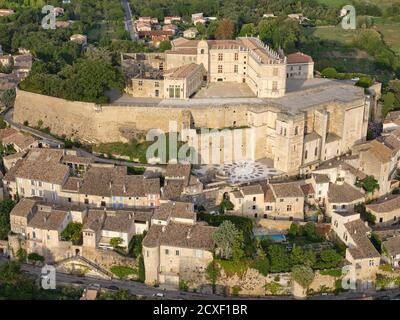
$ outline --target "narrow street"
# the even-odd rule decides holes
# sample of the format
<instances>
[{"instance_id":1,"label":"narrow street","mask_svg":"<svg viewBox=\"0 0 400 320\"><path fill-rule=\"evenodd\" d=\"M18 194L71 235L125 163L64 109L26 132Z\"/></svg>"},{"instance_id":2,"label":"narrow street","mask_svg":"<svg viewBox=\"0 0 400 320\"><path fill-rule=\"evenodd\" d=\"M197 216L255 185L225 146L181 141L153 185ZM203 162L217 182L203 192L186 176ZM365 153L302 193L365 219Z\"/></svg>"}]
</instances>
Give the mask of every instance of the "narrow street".
<instances>
[{"instance_id":1,"label":"narrow street","mask_svg":"<svg viewBox=\"0 0 400 320\"><path fill-rule=\"evenodd\" d=\"M139 39L138 34L134 25L132 15L131 9L128 0L121 0L121 4L125 12L125 23L127 30L129 33L132 41L138 41Z\"/></svg>"}]
</instances>

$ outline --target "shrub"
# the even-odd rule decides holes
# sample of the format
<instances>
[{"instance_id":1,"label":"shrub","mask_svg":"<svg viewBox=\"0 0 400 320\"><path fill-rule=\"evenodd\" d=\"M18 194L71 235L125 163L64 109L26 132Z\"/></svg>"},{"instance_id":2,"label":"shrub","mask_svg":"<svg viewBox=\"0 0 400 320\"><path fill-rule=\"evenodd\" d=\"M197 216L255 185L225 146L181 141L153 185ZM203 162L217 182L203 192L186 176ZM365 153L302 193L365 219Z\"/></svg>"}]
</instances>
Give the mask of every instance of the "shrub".
<instances>
[{"instance_id":1,"label":"shrub","mask_svg":"<svg viewBox=\"0 0 400 320\"><path fill-rule=\"evenodd\" d=\"M118 277L121 278L126 278L130 275L137 274L137 270L127 266L123 266L119 265L121 266L112 266L110 270L114 274Z\"/></svg>"},{"instance_id":2,"label":"shrub","mask_svg":"<svg viewBox=\"0 0 400 320\"><path fill-rule=\"evenodd\" d=\"M267 276L269 272L270 265L269 264L269 260L266 258L262 258L264 259L258 259L254 261L251 265L251 267L259 271L263 276Z\"/></svg>"},{"instance_id":3,"label":"shrub","mask_svg":"<svg viewBox=\"0 0 400 320\"><path fill-rule=\"evenodd\" d=\"M44 262L44 257L34 252L32 253L30 253L27 257L29 261L34 262Z\"/></svg>"},{"instance_id":4,"label":"shrub","mask_svg":"<svg viewBox=\"0 0 400 320\"><path fill-rule=\"evenodd\" d=\"M189 290L189 286L187 282L184 280L180 280L179 285L179 289L183 291L187 291Z\"/></svg>"},{"instance_id":5,"label":"shrub","mask_svg":"<svg viewBox=\"0 0 400 320\"><path fill-rule=\"evenodd\" d=\"M342 270L340 269L329 269L325 270L321 270L318 272L322 275L327 275L335 277L341 277L342 275Z\"/></svg>"},{"instance_id":6,"label":"shrub","mask_svg":"<svg viewBox=\"0 0 400 320\"><path fill-rule=\"evenodd\" d=\"M323 69L321 73L322 77L327 78L337 78L338 74L338 73L335 68L331 67L330 67Z\"/></svg>"},{"instance_id":7,"label":"shrub","mask_svg":"<svg viewBox=\"0 0 400 320\"><path fill-rule=\"evenodd\" d=\"M276 282L272 282L268 283L264 286L267 292L268 290L272 295L276 295L280 293L282 289L282 285Z\"/></svg>"}]
</instances>

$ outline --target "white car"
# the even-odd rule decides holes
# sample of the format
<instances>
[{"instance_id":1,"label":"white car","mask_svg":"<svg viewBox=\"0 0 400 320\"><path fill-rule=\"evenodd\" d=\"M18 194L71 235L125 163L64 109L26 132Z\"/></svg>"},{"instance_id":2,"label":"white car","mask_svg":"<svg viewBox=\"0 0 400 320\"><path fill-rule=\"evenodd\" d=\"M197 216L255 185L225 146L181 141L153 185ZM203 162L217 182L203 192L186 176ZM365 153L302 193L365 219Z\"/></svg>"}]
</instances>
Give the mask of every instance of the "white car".
<instances>
[{"instance_id":1,"label":"white car","mask_svg":"<svg viewBox=\"0 0 400 320\"><path fill-rule=\"evenodd\" d=\"M156 293L152 295L154 296L152 297L158 297L163 298L165 295L162 293Z\"/></svg>"}]
</instances>

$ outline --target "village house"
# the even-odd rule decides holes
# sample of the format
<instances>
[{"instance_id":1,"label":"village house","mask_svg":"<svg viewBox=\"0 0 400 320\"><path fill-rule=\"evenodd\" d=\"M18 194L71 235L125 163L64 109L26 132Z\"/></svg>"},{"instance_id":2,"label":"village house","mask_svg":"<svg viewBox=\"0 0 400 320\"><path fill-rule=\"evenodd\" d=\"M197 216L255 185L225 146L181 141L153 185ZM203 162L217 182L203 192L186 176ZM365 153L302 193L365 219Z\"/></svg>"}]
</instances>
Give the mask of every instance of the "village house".
<instances>
[{"instance_id":1,"label":"village house","mask_svg":"<svg viewBox=\"0 0 400 320\"><path fill-rule=\"evenodd\" d=\"M121 239L120 247L127 249L131 240L134 235L138 235L149 230L151 218L153 214L153 210L149 209L115 210L106 210L90 209L84 221L82 230L83 236L83 247L93 248L114 249L110 241L115 238Z\"/></svg>"},{"instance_id":2,"label":"village house","mask_svg":"<svg viewBox=\"0 0 400 320\"><path fill-rule=\"evenodd\" d=\"M23 79L27 77L32 68L33 58L34 57L30 54L21 54L23 55L18 55L13 57L14 61L14 71L20 79Z\"/></svg>"},{"instance_id":3,"label":"village house","mask_svg":"<svg viewBox=\"0 0 400 320\"><path fill-rule=\"evenodd\" d=\"M398 235L393 237L392 237L387 240L382 242L383 251L383 255L382 258L388 263L395 268L400 268L400 236Z\"/></svg>"},{"instance_id":4,"label":"village house","mask_svg":"<svg viewBox=\"0 0 400 320\"><path fill-rule=\"evenodd\" d=\"M162 200L177 200L183 197L189 197L193 199L193 202L195 202L196 197L202 193L203 189L203 185L196 176L191 174L191 164L168 164L166 168L165 175L164 185L162 191Z\"/></svg>"},{"instance_id":5,"label":"village house","mask_svg":"<svg viewBox=\"0 0 400 320\"><path fill-rule=\"evenodd\" d=\"M399 223L400 219L400 195L389 195L391 196L384 197L367 205L366 206L366 210L375 216L376 220L375 221L375 226L390 226Z\"/></svg>"},{"instance_id":6,"label":"village house","mask_svg":"<svg viewBox=\"0 0 400 320\"><path fill-rule=\"evenodd\" d=\"M294 79L310 79L314 78L313 71L314 73L314 62L311 56L305 54L301 52L297 52L292 54L287 55L287 62L290 66L287 69L287 78Z\"/></svg>"},{"instance_id":7,"label":"village house","mask_svg":"<svg viewBox=\"0 0 400 320\"><path fill-rule=\"evenodd\" d=\"M350 262L354 268L357 281L361 281L361 285L365 285L369 286L375 277L380 264L380 255L369 239L372 230L360 218L360 214L352 212L332 212L332 220L331 222L332 228L340 239L347 245L346 254L346 260Z\"/></svg>"},{"instance_id":8,"label":"village house","mask_svg":"<svg viewBox=\"0 0 400 320\"><path fill-rule=\"evenodd\" d=\"M197 29L198 28L192 27L191 28L184 30L183 35L184 38L192 39L196 38L196 37L199 33Z\"/></svg>"},{"instance_id":9,"label":"village house","mask_svg":"<svg viewBox=\"0 0 400 320\"><path fill-rule=\"evenodd\" d=\"M198 23L205 24L207 22L205 18L204 17L203 13L196 13L192 14L192 22L195 26Z\"/></svg>"},{"instance_id":10,"label":"village house","mask_svg":"<svg viewBox=\"0 0 400 320\"><path fill-rule=\"evenodd\" d=\"M182 21L181 17L177 16L167 16L165 17L164 18L164 24L173 24L175 22L180 22Z\"/></svg>"},{"instance_id":11,"label":"village house","mask_svg":"<svg viewBox=\"0 0 400 320\"><path fill-rule=\"evenodd\" d=\"M82 34L74 34L70 37L70 41L74 42L82 46L82 47L86 47L88 43L87 40L87 36Z\"/></svg>"},{"instance_id":12,"label":"village house","mask_svg":"<svg viewBox=\"0 0 400 320\"><path fill-rule=\"evenodd\" d=\"M14 10L10 9L7 9L3 8L1 9L0 10L0 17L5 17L13 15L15 13Z\"/></svg>"},{"instance_id":13,"label":"village house","mask_svg":"<svg viewBox=\"0 0 400 320\"><path fill-rule=\"evenodd\" d=\"M137 21L139 22L143 22L153 24L157 24L159 23L158 18L154 17L150 17L146 16L147 17L139 17Z\"/></svg>"},{"instance_id":14,"label":"village house","mask_svg":"<svg viewBox=\"0 0 400 320\"><path fill-rule=\"evenodd\" d=\"M304 220L305 196L299 182L285 182L283 183L272 183L263 185L264 192L265 218L302 221Z\"/></svg>"},{"instance_id":15,"label":"village house","mask_svg":"<svg viewBox=\"0 0 400 320\"><path fill-rule=\"evenodd\" d=\"M152 30L152 26L150 22L138 21L135 23L136 29L139 32L146 31L150 31Z\"/></svg>"},{"instance_id":16,"label":"village house","mask_svg":"<svg viewBox=\"0 0 400 320\"><path fill-rule=\"evenodd\" d=\"M334 212L350 212L354 211L355 205L365 202L365 194L362 190L352 186L344 182L339 183L330 183L329 186L328 195L326 201L325 209L325 213L328 218L331 217Z\"/></svg>"},{"instance_id":17,"label":"village house","mask_svg":"<svg viewBox=\"0 0 400 320\"><path fill-rule=\"evenodd\" d=\"M264 192L260 184L244 186L236 190L229 192L229 199L234 206L234 209L229 211L229 214L252 217L256 218L263 217L264 211Z\"/></svg>"},{"instance_id":18,"label":"village house","mask_svg":"<svg viewBox=\"0 0 400 320\"><path fill-rule=\"evenodd\" d=\"M46 261L55 261L69 257L75 254L73 245L71 241L67 241L62 237L62 233L70 222L82 222L87 212L86 208L73 206L67 207L51 204L44 202L39 198L23 198L13 209L10 214L10 223L12 235L9 239L14 256L18 249L12 240L15 235L21 238L20 246L27 251L28 254L34 252L39 254L46 258Z\"/></svg>"},{"instance_id":19,"label":"village house","mask_svg":"<svg viewBox=\"0 0 400 320\"><path fill-rule=\"evenodd\" d=\"M159 179L146 179L141 175L127 175L127 167L121 166L92 164L87 171L82 177L69 176L63 185L59 193L59 201L63 203L76 203L93 207L112 208L116 209L120 208L135 207L154 207L159 204L160 192L160 183Z\"/></svg>"},{"instance_id":20,"label":"village house","mask_svg":"<svg viewBox=\"0 0 400 320\"><path fill-rule=\"evenodd\" d=\"M390 193L392 189L393 180L397 170L398 156L400 149L396 150L393 150L388 146L376 140L373 140L360 145L354 146L353 150L355 155L359 155L359 170L369 176L373 176L378 182L380 188L375 193L376 196L381 196Z\"/></svg>"},{"instance_id":21,"label":"village house","mask_svg":"<svg viewBox=\"0 0 400 320\"><path fill-rule=\"evenodd\" d=\"M26 151L29 149L36 148L38 147L38 140L30 135L22 133L12 128L6 128L4 129L0 129L0 140L4 148L5 147L12 147L18 153Z\"/></svg>"},{"instance_id":22,"label":"village house","mask_svg":"<svg viewBox=\"0 0 400 320\"><path fill-rule=\"evenodd\" d=\"M163 205L163 210L157 209L153 217L150 229L143 241L143 254L145 266L145 282L148 284L161 284L172 285L178 288L182 273L189 272L202 273L213 259L212 251L214 246L212 236L217 228L204 225L196 222L196 214L193 210L193 205L173 203L167 206Z\"/></svg>"},{"instance_id":23,"label":"village house","mask_svg":"<svg viewBox=\"0 0 400 320\"><path fill-rule=\"evenodd\" d=\"M177 33L178 29L178 27L176 25L172 24L167 24L162 27L163 32L164 31L167 31L172 33L172 35L175 35Z\"/></svg>"}]
</instances>

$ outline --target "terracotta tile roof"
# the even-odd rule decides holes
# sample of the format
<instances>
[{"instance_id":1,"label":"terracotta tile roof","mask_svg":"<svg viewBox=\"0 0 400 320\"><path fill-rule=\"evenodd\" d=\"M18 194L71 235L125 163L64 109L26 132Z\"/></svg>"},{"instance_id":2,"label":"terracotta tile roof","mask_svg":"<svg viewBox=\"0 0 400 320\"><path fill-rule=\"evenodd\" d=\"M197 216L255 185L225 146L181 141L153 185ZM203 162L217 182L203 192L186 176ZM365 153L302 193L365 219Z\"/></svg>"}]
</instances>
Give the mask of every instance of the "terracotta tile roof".
<instances>
[{"instance_id":1,"label":"terracotta tile roof","mask_svg":"<svg viewBox=\"0 0 400 320\"><path fill-rule=\"evenodd\" d=\"M313 62L313 61L312 57L301 52L297 52L292 54L287 55L287 62L288 64L305 63L309 63Z\"/></svg>"},{"instance_id":2,"label":"terracotta tile roof","mask_svg":"<svg viewBox=\"0 0 400 320\"><path fill-rule=\"evenodd\" d=\"M371 230L368 226L366 226L364 222L359 219L352 221L344 224L345 229L346 228L349 235L354 241L357 247L353 247L347 248L350 252L354 259L358 259L377 258L381 256L372 244L367 235Z\"/></svg>"},{"instance_id":3,"label":"terracotta tile roof","mask_svg":"<svg viewBox=\"0 0 400 320\"><path fill-rule=\"evenodd\" d=\"M167 221L171 218L190 219L196 221L196 213L192 209L191 203L181 202L170 202L162 204L157 208L156 208L154 212L153 219Z\"/></svg>"},{"instance_id":4,"label":"terracotta tile roof","mask_svg":"<svg viewBox=\"0 0 400 320\"><path fill-rule=\"evenodd\" d=\"M57 184L62 184L68 175L69 174L69 170L68 166L64 165L59 162L63 154L63 150L49 149L31 149L25 158L17 161L16 165L8 172L6 176L10 173L9 177L6 179L15 178L19 178L40 181Z\"/></svg>"},{"instance_id":5,"label":"terracotta tile roof","mask_svg":"<svg viewBox=\"0 0 400 320\"><path fill-rule=\"evenodd\" d=\"M369 142L369 147L368 151L374 155L377 159L383 162L390 162L393 156L393 151L388 147L381 143L376 140L373 140Z\"/></svg>"},{"instance_id":6,"label":"terracotta tile roof","mask_svg":"<svg viewBox=\"0 0 400 320\"><path fill-rule=\"evenodd\" d=\"M364 195L361 191L350 185L346 183L343 183L342 185L330 183L329 188L328 194L328 198L330 203L351 203L360 200L360 201L364 199Z\"/></svg>"},{"instance_id":7,"label":"terracotta tile roof","mask_svg":"<svg viewBox=\"0 0 400 320\"><path fill-rule=\"evenodd\" d=\"M180 198L183 192L184 188L184 181L182 180L170 180L172 181L168 181L167 185L164 186L162 199L171 200L176 200Z\"/></svg>"},{"instance_id":8,"label":"terracotta tile roof","mask_svg":"<svg viewBox=\"0 0 400 320\"><path fill-rule=\"evenodd\" d=\"M313 184L305 184L300 186L305 196L314 195L315 193L315 191L312 185Z\"/></svg>"},{"instance_id":9,"label":"terracotta tile roof","mask_svg":"<svg viewBox=\"0 0 400 320\"><path fill-rule=\"evenodd\" d=\"M164 76L170 79L182 79L186 78L190 76L199 70L202 69L202 65L198 65L194 63L184 65L177 68L171 69L168 70L164 72Z\"/></svg>"},{"instance_id":10,"label":"terracotta tile roof","mask_svg":"<svg viewBox=\"0 0 400 320\"><path fill-rule=\"evenodd\" d=\"M300 198L304 197L304 195L299 183L297 182L288 182L286 183L278 183L270 184L270 186L274 194L275 198Z\"/></svg>"},{"instance_id":11,"label":"terracotta tile roof","mask_svg":"<svg viewBox=\"0 0 400 320\"><path fill-rule=\"evenodd\" d=\"M346 162L346 160L350 157L343 159L340 158L339 160L335 158L324 162L319 165L316 170L324 170L334 168L339 168L347 171L362 180L363 179L367 177L367 175L361 171L353 167L353 166Z\"/></svg>"},{"instance_id":12,"label":"terracotta tile roof","mask_svg":"<svg viewBox=\"0 0 400 320\"><path fill-rule=\"evenodd\" d=\"M384 122L385 124L390 123L395 123L400 125L400 111L392 111L388 113L384 120Z\"/></svg>"},{"instance_id":13,"label":"terracotta tile roof","mask_svg":"<svg viewBox=\"0 0 400 320\"><path fill-rule=\"evenodd\" d=\"M400 196L396 195L376 202L377 203L373 203L366 205L366 209L369 210L380 213L391 212L397 210L400 212Z\"/></svg>"},{"instance_id":14,"label":"terracotta tile roof","mask_svg":"<svg viewBox=\"0 0 400 320\"><path fill-rule=\"evenodd\" d=\"M79 187L82 182L83 179L82 178L74 177L68 177L68 178L62 188L63 191L68 191L77 192L79 191Z\"/></svg>"},{"instance_id":15,"label":"terracotta tile roof","mask_svg":"<svg viewBox=\"0 0 400 320\"><path fill-rule=\"evenodd\" d=\"M102 228L102 230L117 232L124 233L128 233L132 228L132 226L134 222L133 216L133 212L127 211L117 210L119 211L113 212L107 211L106 214L104 222Z\"/></svg>"},{"instance_id":16,"label":"terracotta tile roof","mask_svg":"<svg viewBox=\"0 0 400 320\"><path fill-rule=\"evenodd\" d=\"M27 198L23 198L17 203L10 213L11 216L27 217L28 216L30 212L34 211L37 201L33 199Z\"/></svg>"},{"instance_id":17,"label":"terracotta tile roof","mask_svg":"<svg viewBox=\"0 0 400 320\"><path fill-rule=\"evenodd\" d=\"M92 158L75 155L69 155L67 154L63 156L62 161L62 162L67 163L83 164L85 165L89 164L93 162L93 160Z\"/></svg>"},{"instance_id":18,"label":"terracotta tile roof","mask_svg":"<svg viewBox=\"0 0 400 320\"><path fill-rule=\"evenodd\" d=\"M255 185L253 185L241 187L241 190L244 195L248 195L261 194L263 193L263 189L262 189L261 185L257 184Z\"/></svg>"},{"instance_id":19,"label":"terracotta tile roof","mask_svg":"<svg viewBox=\"0 0 400 320\"><path fill-rule=\"evenodd\" d=\"M172 54L187 55L197 55L197 48L181 48L177 47L179 48L172 50L168 50L164 52L168 55Z\"/></svg>"},{"instance_id":20,"label":"terracotta tile roof","mask_svg":"<svg viewBox=\"0 0 400 320\"><path fill-rule=\"evenodd\" d=\"M2 139L2 143L5 145L9 145L12 144L23 150L28 148L37 141L35 138L29 135L18 132L17 133L10 135L7 136Z\"/></svg>"},{"instance_id":21,"label":"terracotta tile roof","mask_svg":"<svg viewBox=\"0 0 400 320\"><path fill-rule=\"evenodd\" d=\"M400 254L400 235L396 236L395 236L383 242L383 245L391 256L395 256Z\"/></svg>"},{"instance_id":22,"label":"terracotta tile roof","mask_svg":"<svg viewBox=\"0 0 400 320\"><path fill-rule=\"evenodd\" d=\"M155 247L159 245L170 246L181 248L188 248L208 250L212 250L214 245L213 239L212 237L217 228L200 224L193 224L195 225L176 223L170 223L166 226L152 225L143 242L143 247Z\"/></svg>"},{"instance_id":23,"label":"terracotta tile roof","mask_svg":"<svg viewBox=\"0 0 400 320\"><path fill-rule=\"evenodd\" d=\"M316 183L329 183L330 181L330 179L328 175L324 174L313 174L314 180L315 178Z\"/></svg>"},{"instance_id":24,"label":"terracotta tile roof","mask_svg":"<svg viewBox=\"0 0 400 320\"><path fill-rule=\"evenodd\" d=\"M159 194L160 190L160 182L158 178L154 179L146 179L141 175L127 175L127 168L123 166L119 167L90 167L83 178L83 180L79 192L83 194L103 196L118 196L139 197L143 197L147 194Z\"/></svg>"},{"instance_id":25,"label":"terracotta tile roof","mask_svg":"<svg viewBox=\"0 0 400 320\"><path fill-rule=\"evenodd\" d=\"M106 214L104 210L89 210L83 224L83 230L91 230L95 232L99 232L102 228L105 217Z\"/></svg>"},{"instance_id":26,"label":"terracotta tile roof","mask_svg":"<svg viewBox=\"0 0 400 320\"><path fill-rule=\"evenodd\" d=\"M44 211L40 210L36 212L31 220L28 224L28 226L33 228L45 230L61 230L62 224L65 220L69 214L67 211L58 210Z\"/></svg>"},{"instance_id":27,"label":"terracotta tile roof","mask_svg":"<svg viewBox=\"0 0 400 320\"><path fill-rule=\"evenodd\" d=\"M166 179L180 178L184 178L185 184L185 186L187 186L189 181L191 170L191 165L189 164L168 164L166 168L166 170L165 175Z\"/></svg>"}]
</instances>

